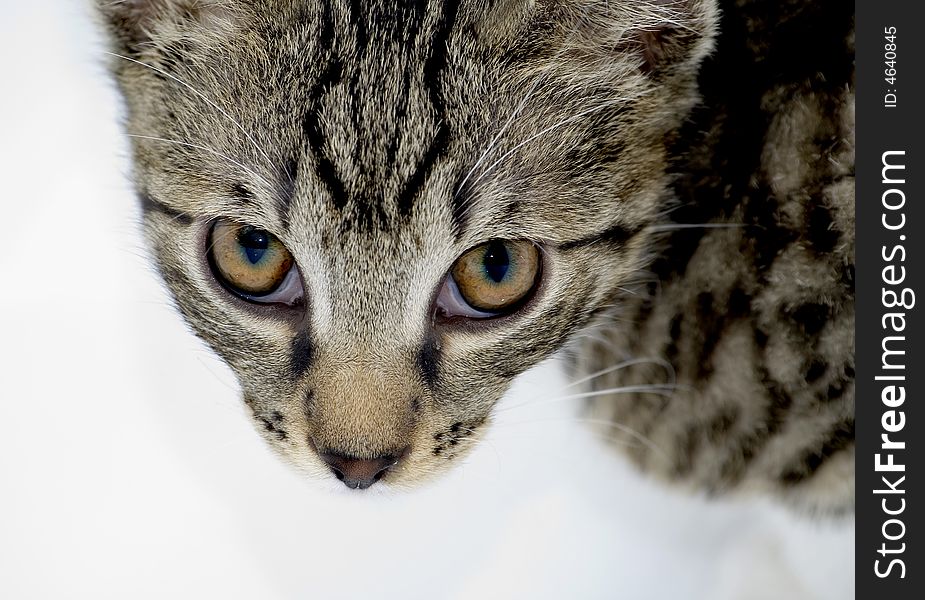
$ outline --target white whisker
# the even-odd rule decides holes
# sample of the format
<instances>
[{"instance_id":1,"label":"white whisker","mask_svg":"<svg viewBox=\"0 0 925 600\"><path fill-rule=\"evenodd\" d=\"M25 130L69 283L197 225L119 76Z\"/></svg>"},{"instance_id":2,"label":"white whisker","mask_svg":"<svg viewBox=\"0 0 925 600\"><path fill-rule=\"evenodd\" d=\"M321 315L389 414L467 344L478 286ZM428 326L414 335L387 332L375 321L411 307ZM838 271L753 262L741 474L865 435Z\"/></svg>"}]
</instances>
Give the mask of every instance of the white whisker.
<instances>
[{"instance_id":1,"label":"white whisker","mask_svg":"<svg viewBox=\"0 0 925 600\"><path fill-rule=\"evenodd\" d=\"M149 64L118 53L105 51L106 54L125 60L149 69L166 77L187 88L216 110L236 126L258 152L268 161L267 166L272 166L275 162L257 143L251 134L235 119L226 111L193 86L164 70ZM287 171L286 175L292 183L291 175Z\"/></svg>"},{"instance_id":2,"label":"white whisker","mask_svg":"<svg viewBox=\"0 0 925 600\"><path fill-rule=\"evenodd\" d=\"M539 85L545 78L540 76L534 83L514 109L509 117L503 126L491 140L484 151L474 165L467 173L457 188L456 195L460 193L471 176L495 147L498 141L520 112L532 96Z\"/></svg>"},{"instance_id":3,"label":"white whisker","mask_svg":"<svg viewBox=\"0 0 925 600\"><path fill-rule=\"evenodd\" d=\"M559 422L571 422L610 427L623 433L664 458L668 458L667 453L652 440L634 429L621 423L614 421L598 419L578 417L563 417L557 418L533 419L521 421L503 423L503 426L521 426L535 424ZM613 438L608 438L608 441L625 441Z\"/></svg>"},{"instance_id":4,"label":"white whisker","mask_svg":"<svg viewBox=\"0 0 925 600\"><path fill-rule=\"evenodd\" d=\"M668 454L651 439L632 428L616 421L590 418L579 418L573 419L577 422L586 423L592 425L596 425L610 427L628 435L631 438L643 444L644 446L658 454L665 459L669 459ZM608 441L622 441L614 438L608 438Z\"/></svg>"},{"instance_id":5,"label":"white whisker","mask_svg":"<svg viewBox=\"0 0 925 600\"><path fill-rule=\"evenodd\" d=\"M548 402L580 399L612 395L638 393L648 393L670 397L680 387L675 384L641 384L639 385L631 385L605 389L584 392L557 397L550 400Z\"/></svg>"},{"instance_id":6,"label":"white whisker","mask_svg":"<svg viewBox=\"0 0 925 600\"><path fill-rule=\"evenodd\" d=\"M223 159L240 168L253 177L261 182L268 187L272 187L268 181L245 165L228 156L209 147L173 139L129 133L128 137L164 142L197 149L208 152Z\"/></svg>"},{"instance_id":7,"label":"white whisker","mask_svg":"<svg viewBox=\"0 0 925 600\"><path fill-rule=\"evenodd\" d=\"M741 223L724 224L726 223L703 223L699 224L687 223L671 223L669 224L652 225L646 228L648 231L657 232L677 230L701 228L708 229L743 228L749 225Z\"/></svg>"},{"instance_id":8,"label":"white whisker","mask_svg":"<svg viewBox=\"0 0 925 600\"><path fill-rule=\"evenodd\" d=\"M627 102L630 98L623 97L611 99L611 100L569 116L531 136L517 144L482 172L475 180L473 184L477 183L486 176L506 159L522 147L539 138L546 135L559 128L592 113L597 112L621 103Z\"/></svg>"},{"instance_id":9,"label":"white whisker","mask_svg":"<svg viewBox=\"0 0 925 600\"><path fill-rule=\"evenodd\" d=\"M233 385L224 379L204 360L202 356L196 356L198 361L221 385L235 393L235 395L239 395L240 390L237 386Z\"/></svg>"},{"instance_id":10,"label":"white whisker","mask_svg":"<svg viewBox=\"0 0 925 600\"><path fill-rule=\"evenodd\" d=\"M676 382L676 373L672 365L667 360L656 358L637 358L624 361L587 375L570 383L562 388L564 390L586 382L596 378L630 366L641 364L654 364L663 367L668 374L672 385Z\"/></svg>"},{"instance_id":11,"label":"white whisker","mask_svg":"<svg viewBox=\"0 0 925 600\"><path fill-rule=\"evenodd\" d=\"M564 401L575 400L602 396L637 393L661 395L667 397L673 396L676 390L689 387L671 383L673 384L649 384L631 385L584 392L549 398L538 401L530 401L500 408L494 412L500 414L528 406L536 407Z\"/></svg>"}]
</instances>

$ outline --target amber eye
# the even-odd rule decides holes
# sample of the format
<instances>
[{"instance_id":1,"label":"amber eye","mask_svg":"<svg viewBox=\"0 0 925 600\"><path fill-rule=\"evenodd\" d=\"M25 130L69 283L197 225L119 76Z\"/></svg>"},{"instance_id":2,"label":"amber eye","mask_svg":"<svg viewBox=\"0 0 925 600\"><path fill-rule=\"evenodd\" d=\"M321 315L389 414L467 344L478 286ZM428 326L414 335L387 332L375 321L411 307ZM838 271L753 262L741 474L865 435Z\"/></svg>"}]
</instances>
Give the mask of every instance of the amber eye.
<instances>
[{"instance_id":1,"label":"amber eye","mask_svg":"<svg viewBox=\"0 0 925 600\"><path fill-rule=\"evenodd\" d=\"M482 318L510 311L527 298L537 282L540 268L540 253L536 245L528 241L492 240L466 252L454 264L437 304L444 314ZM459 302L456 294L464 301L465 305Z\"/></svg>"},{"instance_id":2,"label":"amber eye","mask_svg":"<svg viewBox=\"0 0 925 600\"><path fill-rule=\"evenodd\" d=\"M266 298L279 288L293 271L293 257L277 238L265 230L220 219L214 225L210 233L209 246L210 261L217 277L229 288L248 299L267 302Z\"/></svg>"}]
</instances>

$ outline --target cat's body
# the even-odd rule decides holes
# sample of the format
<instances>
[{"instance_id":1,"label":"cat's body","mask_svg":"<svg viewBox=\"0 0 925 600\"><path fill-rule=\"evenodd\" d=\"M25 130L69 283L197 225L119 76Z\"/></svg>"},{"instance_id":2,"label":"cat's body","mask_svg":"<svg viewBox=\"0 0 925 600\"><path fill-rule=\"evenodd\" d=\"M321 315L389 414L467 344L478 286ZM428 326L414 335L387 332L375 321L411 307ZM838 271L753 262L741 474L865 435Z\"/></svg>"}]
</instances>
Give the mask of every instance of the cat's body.
<instances>
[{"instance_id":1,"label":"cat's body","mask_svg":"<svg viewBox=\"0 0 925 600\"><path fill-rule=\"evenodd\" d=\"M842 478L853 458L851 49L847 41L836 73L815 77L811 59L789 75L772 69L754 84L747 73L729 74L743 83L741 94L703 86L704 104L688 115L699 101L698 69L713 48L719 16L712 2L340 2L338 0L201 3L187 0L100 2L121 57L114 66L128 103L128 127L135 140L136 180L158 266L189 323L238 374L244 397L269 444L294 465L320 477L338 476L350 487L414 483L442 469L472 446L492 408L516 375L573 341L578 370L601 371L629 358L667 360L673 367L661 370L636 362L589 381L595 387L665 384L665 372L675 371L678 385L605 399L608 415L651 442L633 453L643 465L718 491L751 481L771 490L795 490L803 506L845 509L853 482ZM742 67L776 47L760 45L766 21L746 20L720 36L720 52L701 77L703 85L725 65L740 65L723 57L723 39L756 36ZM767 16L791 9L748 3L728 7L725 23L751 11ZM580 334L590 326L610 341L602 345L582 344ZM748 146L740 155L728 132L742 126ZM838 38L844 41L852 24L842 13ZM672 232L674 221L699 226Z\"/></svg>"},{"instance_id":2,"label":"cat's body","mask_svg":"<svg viewBox=\"0 0 925 600\"><path fill-rule=\"evenodd\" d=\"M645 469L716 493L739 487L781 496L794 505L849 512L854 504L854 132L853 6L837 2L726 2L716 52L703 64L698 87L704 99L672 142L673 170L677 177L662 240L656 242L650 281L625 296L616 320L607 321L576 356L582 372L596 372L621 361L648 358L670 363L636 362L590 381L592 389L668 383L659 393L626 393L594 397L591 409L596 418L616 422L632 431L605 427L608 436L620 439L633 459Z\"/></svg>"}]
</instances>

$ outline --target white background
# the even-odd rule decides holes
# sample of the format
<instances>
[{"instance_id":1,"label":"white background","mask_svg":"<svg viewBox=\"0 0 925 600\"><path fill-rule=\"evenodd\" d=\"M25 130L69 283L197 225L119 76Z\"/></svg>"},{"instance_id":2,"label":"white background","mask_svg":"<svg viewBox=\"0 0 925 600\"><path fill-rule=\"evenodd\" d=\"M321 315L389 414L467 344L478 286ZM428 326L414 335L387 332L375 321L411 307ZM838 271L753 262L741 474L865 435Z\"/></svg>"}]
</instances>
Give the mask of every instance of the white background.
<instances>
[{"instance_id":1,"label":"white background","mask_svg":"<svg viewBox=\"0 0 925 600\"><path fill-rule=\"evenodd\" d=\"M541 366L519 380L488 439L461 468L426 489L408 495L357 494L300 480L269 453L245 416L232 375L183 325L151 270L137 228L137 206L126 182L126 144L119 132L117 96L105 73L103 47L79 0L0 1L0 282L0 598L514 598L745 599L853 598L853 523L807 523L769 505L709 502L662 489L634 474L615 453L597 442L575 417L575 400L554 400L565 384L554 362Z\"/></svg>"}]
</instances>

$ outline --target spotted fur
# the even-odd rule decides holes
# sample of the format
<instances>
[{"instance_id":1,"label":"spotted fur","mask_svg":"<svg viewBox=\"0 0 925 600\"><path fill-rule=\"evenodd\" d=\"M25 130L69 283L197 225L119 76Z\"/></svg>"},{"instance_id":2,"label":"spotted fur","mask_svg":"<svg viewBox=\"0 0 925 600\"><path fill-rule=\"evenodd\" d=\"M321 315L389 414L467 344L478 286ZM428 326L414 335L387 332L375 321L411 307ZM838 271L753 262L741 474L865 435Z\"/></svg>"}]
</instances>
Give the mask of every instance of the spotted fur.
<instances>
[{"instance_id":1,"label":"spotted fur","mask_svg":"<svg viewBox=\"0 0 925 600\"><path fill-rule=\"evenodd\" d=\"M679 381L669 395L618 394L596 404L664 449L665 460L641 450L632 454L642 466L719 490L754 478L781 490L817 488L850 446L850 218L850 85L843 31L837 73L812 68L813 57L793 71L784 59L763 63L782 43L764 18L778 11L802 28L804 3L726 5L718 53L699 69L714 47L721 14L712 0L470 0L446 2L419 0L127 0L98 2L116 48L112 66L124 94L146 231L161 273L188 323L235 371L258 428L271 446L300 470L330 478L317 453L331 449L360 458L408 453L384 481L401 486L423 481L469 450L515 376L565 346L573 350L575 371L590 372L629 356L658 356L668 360ZM492 238L529 239L543 247L543 279L531 300L513 315L482 322L440 324L433 320L433 299L451 265L464 251ZM228 294L213 278L205 257L208 226L221 217L268 229L291 250L305 284L306 303L290 310L254 306ZM594 388L663 381L639 364L588 381ZM735 224L731 228L670 230L677 223ZM577 342L590 327L609 339L603 346ZM749 57L759 67L760 83L748 80ZM737 131L746 136L747 152L735 152ZM723 86L723 75L744 87Z\"/></svg>"},{"instance_id":2,"label":"spotted fur","mask_svg":"<svg viewBox=\"0 0 925 600\"><path fill-rule=\"evenodd\" d=\"M704 64L698 80L703 100L672 141L674 197L650 271L653 279L621 305L620 321L609 321L576 361L581 371L594 372L622 359L645 357L664 359L669 364L636 363L591 381L594 389L661 384L655 391L596 397L590 407L594 415L622 424L634 432L617 431L612 434L629 445L632 458L644 469L715 492L741 489L775 493L801 508L826 512L852 511L854 499L854 148L853 7L836 2L743 2L725 4L716 53ZM634 434L652 442L642 446Z\"/></svg>"}]
</instances>

